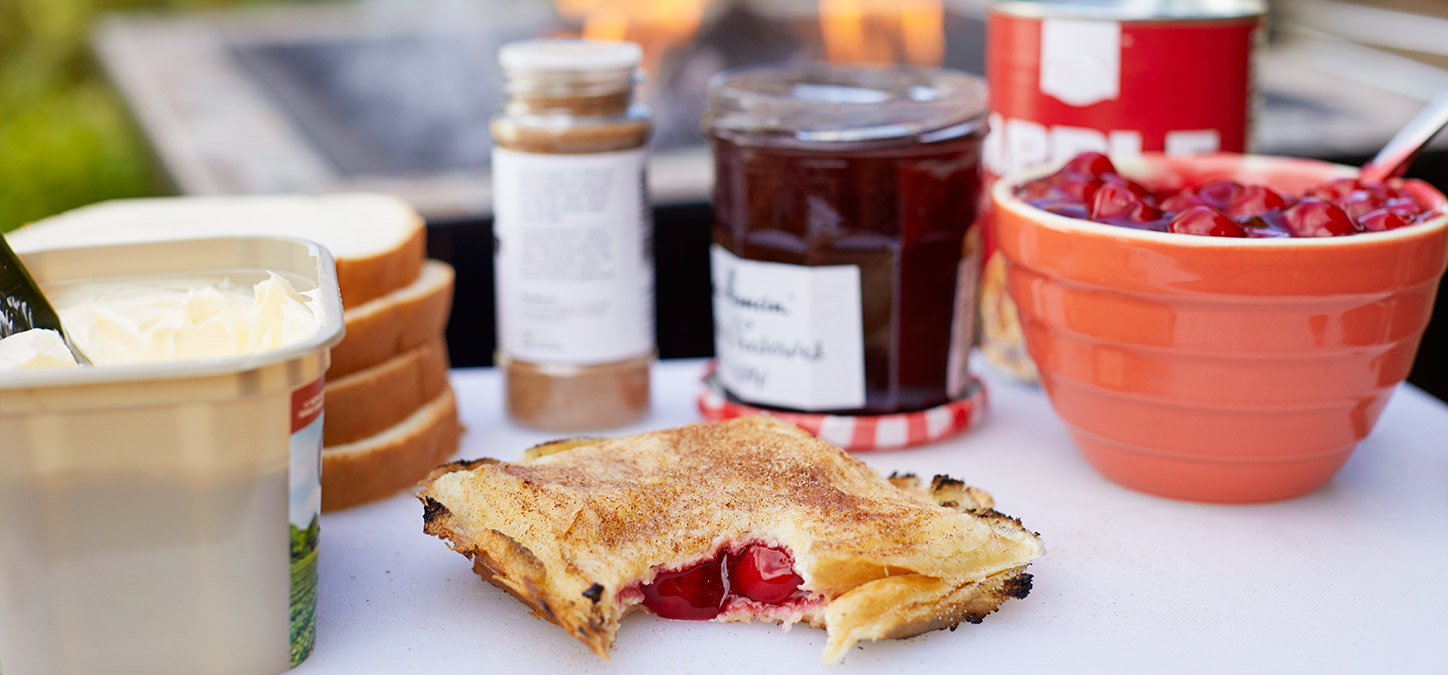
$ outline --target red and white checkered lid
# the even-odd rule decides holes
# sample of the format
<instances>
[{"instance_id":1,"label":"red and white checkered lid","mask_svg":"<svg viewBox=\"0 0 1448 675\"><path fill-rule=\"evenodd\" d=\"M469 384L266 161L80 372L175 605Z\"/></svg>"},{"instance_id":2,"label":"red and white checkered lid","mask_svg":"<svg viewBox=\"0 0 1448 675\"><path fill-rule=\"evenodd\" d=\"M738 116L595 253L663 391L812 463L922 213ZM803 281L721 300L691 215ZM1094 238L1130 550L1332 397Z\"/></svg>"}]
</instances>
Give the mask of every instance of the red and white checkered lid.
<instances>
[{"instance_id":1,"label":"red and white checkered lid","mask_svg":"<svg viewBox=\"0 0 1448 675\"><path fill-rule=\"evenodd\" d=\"M716 421L763 413L785 420L851 452L900 449L937 441L960 433L976 426L983 420L986 406L986 388L980 380L974 380L963 397L926 410L894 414L857 416L769 410L728 399L716 376L714 362L710 361L705 369L697 402L700 411L707 420Z\"/></svg>"}]
</instances>

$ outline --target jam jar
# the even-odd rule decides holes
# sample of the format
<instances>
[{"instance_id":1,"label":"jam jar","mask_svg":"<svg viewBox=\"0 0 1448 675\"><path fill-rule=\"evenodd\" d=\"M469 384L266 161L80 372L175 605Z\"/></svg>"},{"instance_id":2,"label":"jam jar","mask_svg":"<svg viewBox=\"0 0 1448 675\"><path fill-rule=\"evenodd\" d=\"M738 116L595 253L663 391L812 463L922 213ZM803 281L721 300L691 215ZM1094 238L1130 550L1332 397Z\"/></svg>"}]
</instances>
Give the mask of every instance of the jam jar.
<instances>
[{"instance_id":1,"label":"jam jar","mask_svg":"<svg viewBox=\"0 0 1448 675\"><path fill-rule=\"evenodd\" d=\"M914 67L867 68L793 62L724 71L713 79L704 125L715 164L713 244L711 250L717 377L730 399L774 409L866 415L925 410L963 395L971 380L966 362L973 335L979 245L974 223L980 204L980 164L987 90L982 79L954 70Z\"/></svg>"}]
</instances>

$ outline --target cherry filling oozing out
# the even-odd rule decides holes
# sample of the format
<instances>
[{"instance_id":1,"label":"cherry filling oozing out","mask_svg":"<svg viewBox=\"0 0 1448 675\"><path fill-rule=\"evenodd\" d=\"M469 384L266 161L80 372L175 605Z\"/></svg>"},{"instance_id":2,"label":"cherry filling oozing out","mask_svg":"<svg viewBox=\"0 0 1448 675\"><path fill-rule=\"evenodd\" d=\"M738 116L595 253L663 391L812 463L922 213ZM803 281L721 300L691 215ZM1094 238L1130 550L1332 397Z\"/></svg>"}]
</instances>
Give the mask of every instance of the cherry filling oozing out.
<instances>
[{"instance_id":1,"label":"cherry filling oozing out","mask_svg":"<svg viewBox=\"0 0 1448 675\"><path fill-rule=\"evenodd\" d=\"M1119 175L1108 158L1099 153L1089 152L1077 156L1057 173L1022 184L1016 190L1017 196L1033 206L1060 215L1138 229L1207 236L1264 238L1337 236L1395 229L1425 221L1439 214L1431 207L1433 188L1419 180L1391 179L1383 183L1365 183L1353 178L1342 178L1314 187L1301 196L1284 195L1262 185L1242 185L1229 180L1216 180L1187 186L1178 190L1155 191Z\"/></svg>"},{"instance_id":2,"label":"cherry filling oozing out","mask_svg":"<svg viewBox=\"0 0 1448 675\"><path fill-rule=\"evenodd\" d=\"M765 605L785 605L806 601L811 595L799 588L803 580L794 570L794 560L788 551L762 544L751 544L741 547L725 547L712 558L677 570L659 571L652 583L640 585L644 608L663 618L690 620L710 620L742 601L749 601Z\"/></svg>"}]
</instances>

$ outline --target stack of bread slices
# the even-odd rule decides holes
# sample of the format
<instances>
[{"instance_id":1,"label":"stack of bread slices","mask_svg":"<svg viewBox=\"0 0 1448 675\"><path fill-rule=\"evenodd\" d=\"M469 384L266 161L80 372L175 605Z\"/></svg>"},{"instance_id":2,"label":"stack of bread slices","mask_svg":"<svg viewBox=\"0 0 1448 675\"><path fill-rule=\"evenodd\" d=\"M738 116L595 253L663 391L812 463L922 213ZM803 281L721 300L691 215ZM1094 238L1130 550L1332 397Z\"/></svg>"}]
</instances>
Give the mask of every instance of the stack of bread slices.
<instances>
[{"instance_id":1,"label":"stack of bread slices","mask_svg":"<svg viewBox=\"0 0 1448 675\"><path fill-rule=\"evenodd\" d=\"M460 432L454 396L447 379L448 359L443 333L451 308L454 276L449 264L425 258L425 229L422 219L406 202L382 194L342 194L325 196L197 197L120 200L88 206L28 225L8 235L11 246L21 253L47 248L217 236L288 236L312 240L328 248L335 257L346 325L346 338L333 350L327 374L322 482L324 510L344 508L390 495L411 486L456 450Z\"/></svg>"}]
</instances>

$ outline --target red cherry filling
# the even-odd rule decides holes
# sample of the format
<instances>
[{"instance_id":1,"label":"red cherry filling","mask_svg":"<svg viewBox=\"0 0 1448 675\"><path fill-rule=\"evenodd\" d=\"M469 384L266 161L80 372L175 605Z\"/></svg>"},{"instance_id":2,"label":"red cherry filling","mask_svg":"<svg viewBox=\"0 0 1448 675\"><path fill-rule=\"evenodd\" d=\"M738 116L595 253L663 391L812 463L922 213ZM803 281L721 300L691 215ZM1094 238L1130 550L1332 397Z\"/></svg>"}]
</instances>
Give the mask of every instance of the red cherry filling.
<instances>
[{"instance_id":1,"label":"red cherry filling","mask_svg":"<svg viewBox=\"0 0 1448 675\"><path fill-rule=\"evenodd\" d=\"M1113 164L1106 155L1098 152L1084 152L1079 154L1067 163L1062 172L1066 173L1087 174L1097 176L1108 174L1115 174L1116 170Z\"/></svg>"},{"instance_id":2,"label":"red cherry filling","mask_svg":"<svg viewBox=\"0 0 1448 675\"><path fill-rule=\"evenodd\" d=\"M1371 212L1360 218L1359 222L1365 231L1386 231L1406 226L1411 220L1405 219L1397 213L1384 209Z\"/></svg>"},{"instance_id":3,"label":"red cherry filling","mask_svg":"<svg viewBox=\"0 0 1448 675\"><path fill-rule=\"evenodd\" d=\"M1282 212L1282 218L1288 230L1296 237L1315 237L1348 235L1358 231L1357 227L1344 210L1330 202L1321 199L1309 197L1303 199Z\"/></svg>"},{"instance_id":4,"label":"red cherry filling","mask_svg":"<svg viewBox=\"0 0 1448 675\"><path fill-rule=\"evenodd\" d=\"M803 580L794 571L793 559L787 552L771 547L755 545L746 548L738 557L733 570L733 592L763 604L778 604L802 594L799 588Z\"/></svg>"},{"instance_id":5,"label":"red cherry filling","mask_svg":"<svg viewBox=\"0 0 1448 675\"><path fill-rule=\"evenodd\" d=\"M1284 195L1262 185L1242 185L1229 180L1213 180L1158 194L1117 174L1109 159L1099 153L1082 153L1056 173L1018 186L1016 195L1033 206L1063 216L1134 228L1194 235L1255 238L1340 236L1367 231L1385 231L1422 222L1441 214L1441 195L1427 183L1413 179L1391 179L1382 183L1365 183L1356 178L1342 178L1311 188L1301 197Z\"/></svg>"},{"instance_id":6,"label":"red cherry filling","mask_svg":"<svg viewBox=\"0 0 1448 675\"><path fill-rule=\"evenodd\" d=\"M1078 176L1067 176L1055 182L1054 187L1058 192L1074 201L1090 204L1095 194L1102 186L1102 182L1088 177Z\"/></svg>"},{"instance_id":7,"label":"red cherry filling","mask_svg":"<svg viewBox=\"0 0 1448 675\"><path fill-rule=\"evenodd\" d=\"M1187 190L1185 190L1177 194L1170 196L1161 202L1160 207L1163 211L1179 213L1198 206L1204 206L1207 204L1202 199L1195 194Z\"/></svg>"},{"instance_id":8,"label":"red cherry filling","mask_svg":"<svg viewBox=\"0 0 1448 675\"><path fill-rule=\"evenodd\" d=\"M1232 197L1224 210L1227 215L1234 218L1255 216L1287 205L1287 200L1274 191L1262 186L1253 185L1244 188Z\"/></svg>"},{"instance_id":9,"label":"red cherry filling","mask_svg":"<svg viewBox=\"0 0 1448 675\"><path fill-rule=\"evenodd\" d=\"M1018 187L1016 193L1020 198L1028 200L1034 200L1052 197L1055 189L1052 181L1046 178L1030 181Z\"/></svg>"},{"instance_id":10,"label":"red cherry filling","mask_svg":"<svg viewBox=\"0 0 1448 675\"><path fill-rule=\"evenodd\" d=\"M1139 197L1145 199L1149 197L1153 200L1155 199L1146 187L1138 183L1129 180L1117 174L1112 173L1099 176L1099 182L1118 186L1127 190Z\"/></svg>"},{"instance_id":11,"label":"red cherry filling","mask_svg":"<svg viewBox=\"0 0 1448 675\"><path fill-rule=\"evenodd\" d=\"M803 580L794 570L794 560L786 550L752 543L736 550L723 549L713 558L678 569L657 572L654 582L638 586L643 596L642 604L652 613L663 618L687 620L709 620L715 618L735 600L747 600L766 605L777 605L806 598L810 595L799 588Z\"/></svg>"},{"instance_id":12,"label":"red cherry filling","mask_svg":"<svg viewBox=\"0 0 1448 675\"><path fill-rule=\"evenodd\" d=\"M1226 208L1243 189L1241 185L1229 180L1221 180L1205 183L1193 190L1203 203L1218 209Z\"/></svg>"},{"instance_id":13,"label":"red cherry filling","mask_svg":"<svg viewBox=\"0 0 1448 675\"><path fill-rule=\"evenodd\" d=\"M1367 191L1367 186L1353 178L1339 178L1314 188L1308 192L1309 195L1330 201L1339 201L1351 196L1354 192Z\"/></svg>"},{"instance_id":14,"label":"red cherry filling","mask_svg":"<svg viewBox=\"0 0 1448 675\"><path fill-rule=\"evenodd\" d=\"M679 570L658 573L652 583L641 586L644 597L643 605L656 615L666 618L688 620L706 620L714 618L720 613L727 591L722 557L710 560Z\"/></svg>"},{"instance_id":15,"label":"red cherry filling","mask_svg":"<svg viewBox=\"0 0 1448 675\"><path fill-rule=\"evenodd\" d=\"M1234 221L1221 213L1207 206L1196 206L1175 216L1168 225L1168 231L1175 233L1224 237L1246 237L1246 231Z\"/></svg>"},{"instance_id":16,"label":"red cherry filling","mask_svg":"<svg viewBox=\"0 0 1448 675\"><path fill-rule=\"evenodd\" d=\"M1370 192L1362 191L1346 196L1335 203L1355 220L1359 220L1368 213L1381 208L1385 202L1383 198Z\"/></svg>"},{"instance_id":17,"label":"red cherry filling","mask_svg":"<svg viewBox=\"0 0 1448 675\"><path fill-rule=\"evenodd\" d=\"M1089 212L1091 219L1105 222L1122 221L1141 223L1162 217L1161 211L1147 203L1134 191L1128 187L1114 183L1107 183L1097 189L1092 199Z\"/></svg>"}]
</instances>

